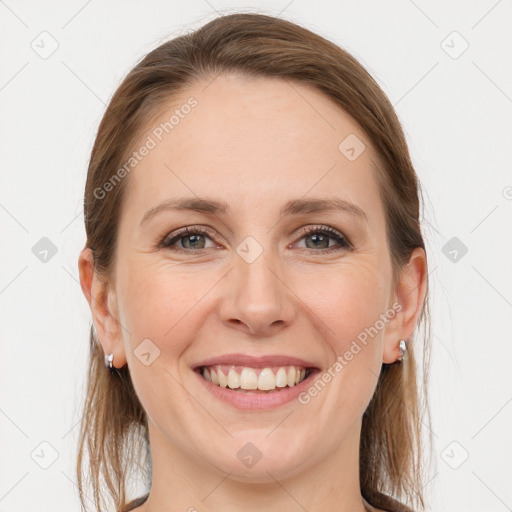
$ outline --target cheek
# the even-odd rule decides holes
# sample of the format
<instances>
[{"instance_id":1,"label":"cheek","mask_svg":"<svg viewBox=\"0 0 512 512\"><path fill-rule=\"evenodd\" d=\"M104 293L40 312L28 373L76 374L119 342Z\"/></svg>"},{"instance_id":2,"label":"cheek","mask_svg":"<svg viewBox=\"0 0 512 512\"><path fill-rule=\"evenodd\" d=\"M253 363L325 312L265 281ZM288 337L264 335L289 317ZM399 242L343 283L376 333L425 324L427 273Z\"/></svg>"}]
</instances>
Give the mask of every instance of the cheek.
<instances>
[{"instance_id":1,"label":"cheek","mask_svg":"<svg viewBox=\"0 0 512 512\"><path fill-rule=\"evenodd\" d=\"M120 313L130 334L130 346L134 349L142 340L149 338L160 348L162 355L181 352L180 340L187 339L185 331L193 315L194 308L201 299L205 292L205 282L189 275L182 275L177 271L154 265L143 265L139 263L131 266L125 275L120 296L122 307Z\"/></svg>"},{"instance_id":2,"label":"cheek","mask_svg":"<svg viewBox=\"0 0 512 512\"><path fill-rule=\"evenodd\" d=\"M385 289L382 285L382 277L375 266L365 265L359 263L347 266L318 280L315 284L304 281L303 295L309 297L308 305L323 322L326 338L331 340L332 347L338 355L350 349L353 340L364 340L364 333L367 333L368 339L372 339L368 331L374 332L371 328L385 311ZM363 348L365 344L359 343ZM310 292L317 289L315 293Z\"/></svg>"},{"instance_id":3,"label":"cheek","mask_svg":"<svg viewBox=\"0 0 512 512\"><path fill-rule=\"evenodd\" d=\"M191 405L189 400L183 398L179 392L175 392L182 370L179 366L180 356L187 348L193 335L193 326L198 324L194 319L194 308L208 288L204 280L182 275L175 271L161 265L148 265L142 262L132 262L131 266L118 272L123 284L120 290L121 313L127 328L124 332L126 353L133 383L137 394L147 413L157 425L172 425L177 429L187 427L175 418L186 418ZM147 350L150 354L151 363L145 366L137 357ZM168 411L173 411L176 417L168 418ZM148 344L147 338L155 345Z\"/></svg>"},{"instance_id":4,"label":"cheek","mask_svg":"<svg viewBox=\"0 0 512 512\"><path fill-rule=\"evenodd\" d=\"M311 293L312 283L305 282L303 294L309 293L307 304L317 319L315 328L322 331L325 342L330 354L330 366L324 372L325 387L330 391L318 393L323 397L313 404L314 416L321 421L328 422L333 428L342 431L346 428L346 424L361 416L366 408L375 390L382 363L382 338L383 330L375 327L381 325L380 319L385 310L385 288L381 287L382 277L375 266L354 265L336 272L336 279L331 275L316 282L316 287L321 286L322 293ZM317 389L322 389L322 385L318 385Z\"/></svg>"}]
</instances>

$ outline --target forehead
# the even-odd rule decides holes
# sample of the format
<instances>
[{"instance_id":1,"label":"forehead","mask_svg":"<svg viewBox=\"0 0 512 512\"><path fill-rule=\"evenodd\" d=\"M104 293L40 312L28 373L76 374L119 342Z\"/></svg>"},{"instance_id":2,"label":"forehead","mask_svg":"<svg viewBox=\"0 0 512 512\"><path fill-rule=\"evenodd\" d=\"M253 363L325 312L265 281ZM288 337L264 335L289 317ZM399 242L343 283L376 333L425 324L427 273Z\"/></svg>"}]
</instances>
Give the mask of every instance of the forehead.
<instances>
[{"instance_id":1,"label":"forehead","mask_svg":"<svg viewBox=\"0 0 512 512\"><path fill-rule=\"evenodd\" d=\"M234 75L224 75L192 85L170 100L146 125L134 149L147 145L151 148L130 174L130 203L145 210L169 198L188 196L210 196L226 201L235 208L239 205L250 209L252 200L258 202L265 201L270 210L274 202L278 210L287 199L308 196L338 197L356 201L370 216L382 213L373 163L378 164L378 158L368 138L356 122L328 97L310 86L277 78L248 79ZM354 153L362 151L355 160Z\"/></svg>"}]
</instances>

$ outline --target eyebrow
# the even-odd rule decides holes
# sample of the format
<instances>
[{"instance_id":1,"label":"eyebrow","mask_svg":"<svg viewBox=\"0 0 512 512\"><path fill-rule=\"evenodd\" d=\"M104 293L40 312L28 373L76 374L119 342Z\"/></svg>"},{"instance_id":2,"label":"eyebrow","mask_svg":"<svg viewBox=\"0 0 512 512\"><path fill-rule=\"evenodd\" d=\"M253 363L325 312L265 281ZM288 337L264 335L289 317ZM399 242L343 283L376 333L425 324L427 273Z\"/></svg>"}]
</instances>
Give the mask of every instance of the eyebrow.
<instances>
[{"instance_id":1,"label":"eyebrow","mask_svg":"<svg viewBox=\"0 0 512 512\"><path fill-rule=\"evenodd\" d=\"M280 210L280 216L284 217L292 215L318 213L334 211L342 211L359 218L369 223L368 217L365 211L355 204L349 201L338 198L311 198L309 199L296 199L288 201ZM230 213L231 209L227 203L218 201L210 198L190 197L182 197L184 198L169 199L154 207L146 211L140 223L142 225L158 214L164 211L194 211L200 213L215 215L226 215Z\"/></svg>"}]
</instances>

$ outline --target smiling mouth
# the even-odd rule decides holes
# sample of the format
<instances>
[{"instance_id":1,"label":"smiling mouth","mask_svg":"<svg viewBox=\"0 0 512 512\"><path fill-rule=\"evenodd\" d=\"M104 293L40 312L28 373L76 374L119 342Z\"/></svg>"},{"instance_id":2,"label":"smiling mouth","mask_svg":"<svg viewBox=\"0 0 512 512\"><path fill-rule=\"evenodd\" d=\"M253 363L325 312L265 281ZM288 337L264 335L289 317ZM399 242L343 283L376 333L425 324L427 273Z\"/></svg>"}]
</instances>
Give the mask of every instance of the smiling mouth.
<instances>
[{"instance_id":1,"label":"smiling mouth","mask_svg":"<svg viewBox=\"0 0 512 512\"><path fill-rule=\"evenodd\" d=\"M286 366L259 368L254 368L245 366L223 365L214 365L196 368L196 371L207 381L219 387L227 388L233 391L245 393L269 393L278 392L284 389L293 387L297 385L308 378L315 369L298 366Z\"/></svg>"}]
</instances>

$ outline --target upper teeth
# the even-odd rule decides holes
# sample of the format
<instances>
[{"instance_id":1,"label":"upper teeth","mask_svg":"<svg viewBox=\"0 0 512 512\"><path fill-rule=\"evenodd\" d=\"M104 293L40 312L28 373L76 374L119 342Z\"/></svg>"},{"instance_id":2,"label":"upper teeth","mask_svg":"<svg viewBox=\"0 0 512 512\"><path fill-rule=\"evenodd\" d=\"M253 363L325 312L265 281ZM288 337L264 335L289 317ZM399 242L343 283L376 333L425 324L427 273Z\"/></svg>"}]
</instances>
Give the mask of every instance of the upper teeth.
<instances>
[{"instance_id":1,"label":"upper teeth","mask_svg":"<svg viewBox=\"0 0 512 512\"><path fill-rule=\"evenodd\" d=\"M261 369L220 365L210 367L204 367L202 370L203 377L214 384L223 387L228 387L234 389L240 388L246 390L256 389L263 390L271 390L288 386L292 387L304 380L306 373L306 369L302 367L290 366L275 368L265 368Z\"/></svg>"}]
</instances>

